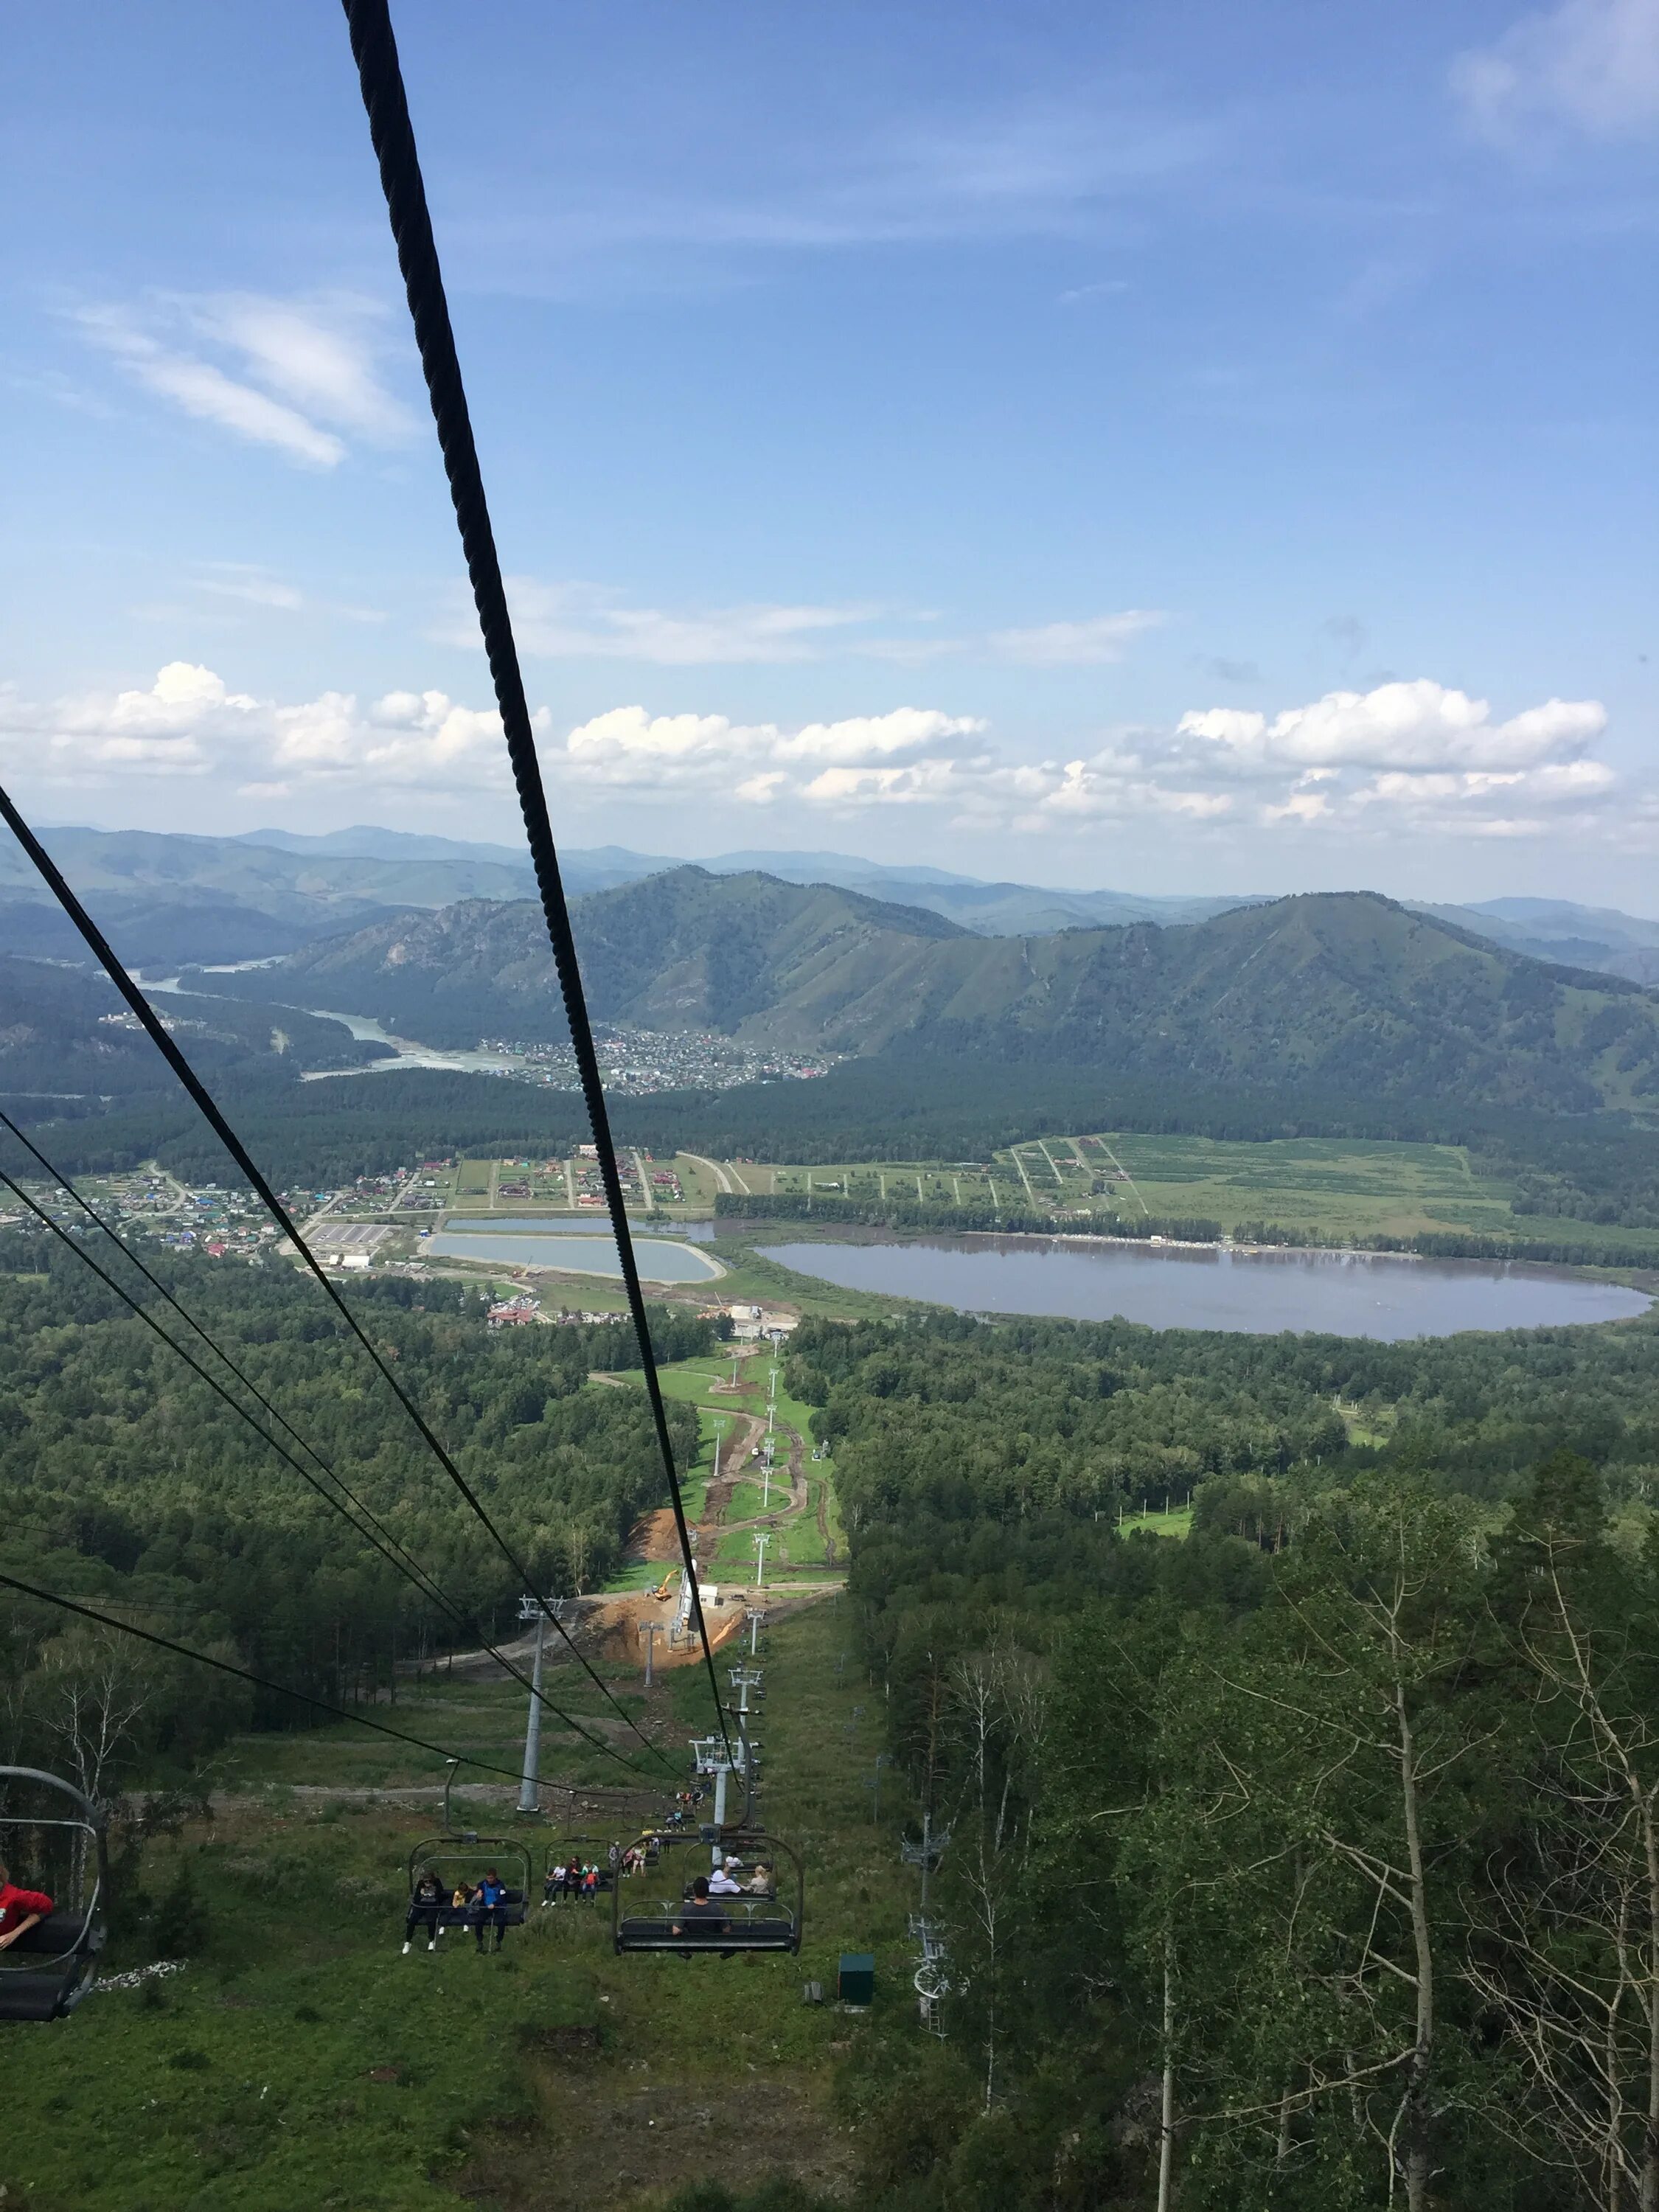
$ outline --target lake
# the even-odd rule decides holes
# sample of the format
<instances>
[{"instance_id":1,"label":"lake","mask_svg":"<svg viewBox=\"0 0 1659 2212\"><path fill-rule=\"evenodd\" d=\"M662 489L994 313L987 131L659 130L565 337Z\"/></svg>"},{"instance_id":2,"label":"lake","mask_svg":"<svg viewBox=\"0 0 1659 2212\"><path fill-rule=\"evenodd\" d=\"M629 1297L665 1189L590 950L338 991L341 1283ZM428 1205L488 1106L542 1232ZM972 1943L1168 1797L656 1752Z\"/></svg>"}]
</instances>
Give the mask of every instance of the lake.
<instances>
[{"instance_id":1,"label":"lake","mask_svg":"<svg viewBox=\"0 0 1659 2212\"><path fill-rule=\"evenodd\" d=\"M783 1266L848 1289L921 1300L969 1311L1100 1320L1118 1317L1151 1326L1248 1333L1317 1332L1387 1340L1627 1319L1647 1311L1650 1299L1633 1289L1522 1264L1431 1261L1385 1255L1281 1250L1261 1252L1036 1239L941 1237L904 1243L795 1242L756 1248Z\"/></svg>"},{"instance_id":2,"label":"lake","mask_svg":"<svg viewBox=\"0 0 1659 2212\"><path fill-rule=\"evenodd\" d=\"M620 1279L620 1269L613 1241L609 1235L548 1230L538 1224L538 1233L442 1231L422 1241L420 1255L472 1260L493 1265L525 1265ZM635 1237L634 1245L641 1279L654 1284L702 1283L717 1278L726 1272L720 1262L684 1241Z\"/></svg>"}]
</instances>

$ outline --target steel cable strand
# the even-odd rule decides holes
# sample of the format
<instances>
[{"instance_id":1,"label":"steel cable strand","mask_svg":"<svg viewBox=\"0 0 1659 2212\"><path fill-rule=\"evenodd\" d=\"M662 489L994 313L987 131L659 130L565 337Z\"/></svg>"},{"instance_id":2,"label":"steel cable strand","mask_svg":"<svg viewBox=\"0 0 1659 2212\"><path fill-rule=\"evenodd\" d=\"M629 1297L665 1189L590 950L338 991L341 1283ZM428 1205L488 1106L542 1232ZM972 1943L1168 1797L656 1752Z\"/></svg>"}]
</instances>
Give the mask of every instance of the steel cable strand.
<instances>
[{"instance_id":1,"label":"steel cable strand","mask_svg":"<svg viewBox=\"0 0 1659 2212\"><path fill-rule=\"evenodd\" d=\"M55 1236L243 1421L299 1475L322 1501L346 1519L355 1532L459 1629L477 1638L479 1644L510 1676L590 1747L623 1764L628 1771L639 1772L611 1744L592 1734L576 1717L568 1713L487 1638L474 1618L465 1612L304 1439L251 1383L246 1387L313 1458L368 1526L361 1525L347 1505L333 1495L207 1370L112 1276L2 1168L0 1181L52 1235ZM245 1380L227 1354L104 1223L93 1214L97 1223L234 1374ZM63 1188L75 1196L73 1187L57 1176ZM44 1158L29 1145L37 1159Z\"/></svg>"},{"instance_id":2,"label":"steel cable strand","mask_svg":"<svg viewBox=\"0 0 1659 2212\"><path fill-rule=\"evenodd\" d=\"M341 1719L371 1729L382 1735L483 1771L503 1775L515 1783L521 1779L515 1771L465 1753L459 1753L335 1704L270 1680L227 1661L204 1653L1 1571L0 1586L131 1637L178 1656Z\"/></svg>"},{"instance_id":3,"label":"steel cable strand","mask_svg":"<svg viewBox=\"0 0 1659 2212\"><path fill-rule=\"evenodd\" d=\"M400 267L532 858L670 1492L690 1600L727 1758L732 1757L510 617L386 0L342 0Z\"/></svg>"},{"instance_id":4,"label":"steel cable strand","mask_svg":"<svg viewBox=\"0 0 1659 2212\"><path fill-rule=\"evenodd\" d=\"M644 1735L579 1650L452 1458L317 1261L282 1201L184 1055L6 791L0 787L0 813L129 1007L319 1284L441 1466L531 1595L541 1605L580 1666L638 1740L665 1767L672 1765L659 1748Z\"/></svg>"},{"instance_id":5,"label":"steel cable strand","mask_svg":"<svg viewBox=\"0 0 1659 2212\"><path fill-rule=\"evenodd\" d=\"M449 1602L404 1544L365 1501L355 1494L337 1471L185 1306L76 1185L41 1151L5 1112L0 1109L0 1124L29 1154L52 1182L61 1188L211 1352L263 1409L338 1489L354 1510L373 1526L406 1565L408 1575L432 1586L428 1593L447 1606ZM483 1640L477 1622L458 1609L453 1614L458 1624ZM57 1226L37 1207L31 1207L50 1226ZM15 1192L19 1187L7 1179Z\"/></svg>"}]
</instances>

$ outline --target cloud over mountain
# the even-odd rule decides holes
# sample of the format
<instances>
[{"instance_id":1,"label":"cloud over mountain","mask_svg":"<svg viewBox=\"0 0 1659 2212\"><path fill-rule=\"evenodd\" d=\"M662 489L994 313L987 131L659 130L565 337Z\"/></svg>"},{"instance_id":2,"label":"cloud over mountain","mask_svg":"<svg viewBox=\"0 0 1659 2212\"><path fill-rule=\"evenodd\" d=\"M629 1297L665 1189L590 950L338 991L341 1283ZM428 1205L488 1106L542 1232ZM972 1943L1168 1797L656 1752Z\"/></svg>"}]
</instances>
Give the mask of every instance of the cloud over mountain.
<instances>
[{"instance_id":1,"label":"cloud over mountain","mask_svg":"<svg viewBox=\"0 0 1659 2212\"><path fill-rule=\"evenodd\" d=\"M1593 750L1608 720L1599 702L1552 699L1500 719L1488 702L1422 678L1325 696L1274 713L1221 706L1188 710L1171 726L1119 728L1074 753L1024 759L994 738L985 717L914 705L793 726L696 712L655 714L641 702L611 708L557 735L545 707L534 717L545 775L574 796L624 795L638 804L790 805L840 818L896 807L926 811L938 824L997 832L1085 835L1095 826L1142 819L1345 835L1526 836L1554 826L1644 844L1655 836L1659 800L1625 787ZM46 785L106 785L126 775L221 778L244 795L277 797L318 787L411 793L505 793L507 773L497 715L434 689L397 689L369 700L335 690L292 704L236 690L206 666L175 660L147 688L66 697L44 706L0 696L0 747L9 772Z\"/></svg>"}]
</instances>

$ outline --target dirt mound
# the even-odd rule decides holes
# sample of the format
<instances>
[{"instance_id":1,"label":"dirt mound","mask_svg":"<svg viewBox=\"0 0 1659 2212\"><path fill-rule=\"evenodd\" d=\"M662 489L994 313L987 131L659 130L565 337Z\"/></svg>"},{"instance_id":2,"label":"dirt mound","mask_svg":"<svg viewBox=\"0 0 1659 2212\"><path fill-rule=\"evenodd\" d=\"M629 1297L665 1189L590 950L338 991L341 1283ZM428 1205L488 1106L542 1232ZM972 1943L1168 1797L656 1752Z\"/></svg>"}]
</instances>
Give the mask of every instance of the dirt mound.
<instances>
[{"instance_id":1,"label":"dirt mound","mask_svg":"<svg viewBox=\"0 0 1659 2212\"><path fill-rule=\"evenodd\" d=\"M643 1668L645 1643L639 1632L641 1623L655 1620L664 1631L654 1641L654 1667L660 1668L701 1662L702 1649L695 1636L684 1639L678 1647L670 1647L666 1628L677 1612L677 1599L658 1601L648 1593L622 1593L585 1600L581 1621L583 1648L589 1655ZM706 1607L705 1617L711 1645L716 1649L744 1630L747 1592Z\"/></svg>"},{"instance_id":2,"label":"dirt mound","mask_svg":"<svg viewBox=\"0 0 1659 2212\"><path fill-rule=\"evenodd\" d=\"M654 1563L678 1562L679 1556L678 1533L672 1508L662 1508L643 1514L630 1530L625 1556L630 1560Z\"/></svg>"}]
</instances>

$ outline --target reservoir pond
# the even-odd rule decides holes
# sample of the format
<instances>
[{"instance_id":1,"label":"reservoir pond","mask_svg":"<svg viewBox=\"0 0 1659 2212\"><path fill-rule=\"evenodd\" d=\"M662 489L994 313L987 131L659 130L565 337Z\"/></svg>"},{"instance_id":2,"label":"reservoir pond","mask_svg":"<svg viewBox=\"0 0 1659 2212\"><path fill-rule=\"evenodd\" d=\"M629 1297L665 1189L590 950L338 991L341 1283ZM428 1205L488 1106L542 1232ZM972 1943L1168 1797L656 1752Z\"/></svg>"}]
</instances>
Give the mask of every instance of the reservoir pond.
<instances>
[{"instance_id":1,"label":"reservoir pond","mask_svg":"<svg viewBox=\"0 0 1659 2212\"><path fill-rule=\"evenodd\" d=\"M1312 1332L1387 1340L1629 1319L1648 1310L1649 1297L1633 1289L1525 1264L1433 1261L1388 1255L1304 1250L1256 1251L1039 1239L941 1237L904 1243L793 1242L757 1248L790 1269L851 1290L925 1301L966 1311L1098 1320L1118 1318L1150 1326L1243 1333Z\"/></svg>"},{"instance_id":2,"label":"reservoir pond","mask_svg":"<svg viewBox=\"0 0 1659 2212\"><path fill-rule=\"evenodd\" d=\"M526 1265L617 1279L621 1276L614 1244L611 1236L567 1231L551 1231L538 1224L537 1232L442 1231L425 1239L420 1248L422 1255L471 1260L492 1265ZM653 1284L706 1283L725 1273L720 1263L684 1241L635 1237L633 1243L641 1279Z\"/></svg>"}]
</instances>

